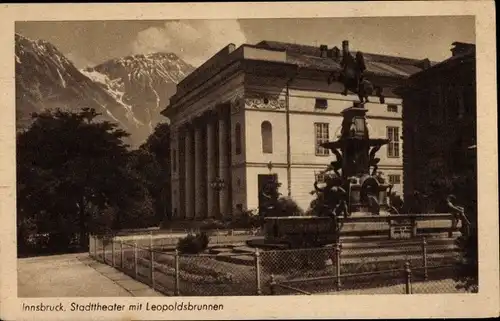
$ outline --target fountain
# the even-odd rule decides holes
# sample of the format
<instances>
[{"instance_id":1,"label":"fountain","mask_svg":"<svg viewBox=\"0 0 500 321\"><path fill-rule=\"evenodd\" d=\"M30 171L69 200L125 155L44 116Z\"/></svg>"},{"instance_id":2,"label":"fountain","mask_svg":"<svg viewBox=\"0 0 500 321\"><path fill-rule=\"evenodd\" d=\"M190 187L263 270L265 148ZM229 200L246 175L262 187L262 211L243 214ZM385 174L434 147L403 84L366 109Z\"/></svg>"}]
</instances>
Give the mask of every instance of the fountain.
<instances>
[{"instance_id":1,"label":"fountain","mask_svg":"<svg viewBox=\"0 0 500 321\"><path fill-rule=\"evenodd\" d=\"M314 210L316 216L266 217L264 221L265 238L264 244L271 247L277 247L284 244L290 247L299 247L320 246L337 242L342 238L375 239L404 239L419 238L423 236L453 238L460 236L462 224L467 225L467 220L462 209L449 202L450 213L426 214L402 214L388 202L392 187L378 170L379 159L375 156L381 147L389 143L388 139L371 138L366 119L367 110L364 106L368 99L366 90L362 88L367 81L363 76L363 61L362 54L358 53L355 60L351 60L351 65L343 65L344 70L337 78L344 83L346 89L358 94L361 101L342 111L343 120L338 140L324 143L320 146L331 150L337 159L328 166L327 171L332 172L323 188L315 186L316 192L322 199ZM358 79L348 79L346 75L357 75ZM344 54L350 55L348 47L344 46ZM352 64L352 61L360 60L362 64ZM353 85L357 80L358 86ZM348 68L355 68L353 72Z\"/></svg>"},{"instance_id":2,"label":"fountain","mask_svg":"<svg viewBox=\"0 0 500 321\"><path fill-rule=\"evenodd\" d=\"M387 183L377 170L379 159L375 157L377 151L384 145L389 143L389 139L374 139L370 138L365 116L367 111L362 104L358 104L346 109L342 112L343 118L340 138L336 141L324 143L322 147L330 149L336 156L336 161L331 163L331 168L335 173L336 178L330 185L341 187L347 199L347 211L344 211L345 216L364 216L368 213L375 215L388 215L398 211L388 204L388 196L393 186ZM334 205L336 200L332 200Z\"/></svg>"}]
</instances>

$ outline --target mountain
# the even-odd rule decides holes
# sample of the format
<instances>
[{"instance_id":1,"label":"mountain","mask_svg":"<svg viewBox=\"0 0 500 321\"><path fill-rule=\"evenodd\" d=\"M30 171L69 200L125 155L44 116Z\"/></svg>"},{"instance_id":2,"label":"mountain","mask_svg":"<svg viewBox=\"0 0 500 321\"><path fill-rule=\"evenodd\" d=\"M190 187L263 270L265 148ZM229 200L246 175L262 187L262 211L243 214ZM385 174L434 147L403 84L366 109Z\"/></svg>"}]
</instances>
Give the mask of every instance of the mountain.
<instances>
[{"instance_id":1,"label":"mountain","mask_svg":"<svg viewBox=\"0 0 500 321\"><path fill-rule=\"evenodd\" d=\"M75 110L85 107L95 108L102 115L101 119L112 121L131 134L130 145L136 146L143 142L152 131L157 122L166 120L161 118L159 111L168 104L168 99L175 91L176 84L195 69L173 54L163 53L132 56L108 61L92 68L79 70L51 43L41 40L31 40L16 33L15 38L16 79L16 107L17 125L19 129L27 128L31 121L30 113L59 108L69 110Z\"/></svg>"},{"instance_id":2,"label":"mountain","mask_svg":"<svg viewBox=\"0 0 500 321\"><path fill-rule=\"evenodd\" d=\"M103 87L113 97L128 110L137 122L151 133L156 124L165 119L159 113L168 103L168 99L175 93L177 84L194 69L173 53L155 53L147 55L137 55L108 61L94 67L83 69L82 73Z\"/></svg>"}]
</instances>

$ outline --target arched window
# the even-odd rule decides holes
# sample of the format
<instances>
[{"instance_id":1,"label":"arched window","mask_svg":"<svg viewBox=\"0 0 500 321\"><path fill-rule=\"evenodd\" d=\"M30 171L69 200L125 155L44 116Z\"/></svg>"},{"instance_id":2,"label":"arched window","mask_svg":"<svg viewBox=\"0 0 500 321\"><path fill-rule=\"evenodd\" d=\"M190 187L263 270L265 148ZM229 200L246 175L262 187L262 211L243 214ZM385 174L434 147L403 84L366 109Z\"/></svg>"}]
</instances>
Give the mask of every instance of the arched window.
<instances>
[{"instance_id":1,"label":"arched window","mask_svg":"<svg viewBox=\"0 0 500 321\"><path fill-rule=\"evenodd\" d=\"M272 130L272 126L270 122L268 121L264 121L261 125L262 148L262 153L272 153L273 151L273 143Z\"/></svg>"},{"instance_id":2,"label":"arched window","mask_svg":"<svg viewBox=\"0 0 500 321\"><path fill-rule=\"evenodd\" d=\"M242 146L242 140L241 125L238 123L236 123L235 128L235 154L237 155L241 154Z\"/></svg>"}]
</instances>

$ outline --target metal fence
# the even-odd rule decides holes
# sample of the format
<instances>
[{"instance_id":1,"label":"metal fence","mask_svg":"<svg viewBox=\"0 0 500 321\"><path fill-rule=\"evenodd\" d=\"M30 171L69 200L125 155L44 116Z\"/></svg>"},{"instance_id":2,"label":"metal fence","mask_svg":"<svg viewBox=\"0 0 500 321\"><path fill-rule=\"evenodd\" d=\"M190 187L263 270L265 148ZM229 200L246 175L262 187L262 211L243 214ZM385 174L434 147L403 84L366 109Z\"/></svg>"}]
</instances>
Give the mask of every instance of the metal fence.
<instances>
[{"instance_id":1,"label":"metal fence","mask_svg":"<svg viewBox=\"0 0 500 321\"><path fill-rule=\"evenodd\" d=\"M218 253L190 255L180 254L175 248L166 249L151 237L147 245L144 239L132 240L124 240L91 236L89 242L90 255L95 259L111 266L150 286L161 293L171 296L209 296L327 294L365 294L444 293L459 292L453 281L460 257L460 251L452 244L446 244L440 239L387 243L383 246L349 243L318 248L283 250L231 250L220 247Z\"/></svg>"}]
</instances>

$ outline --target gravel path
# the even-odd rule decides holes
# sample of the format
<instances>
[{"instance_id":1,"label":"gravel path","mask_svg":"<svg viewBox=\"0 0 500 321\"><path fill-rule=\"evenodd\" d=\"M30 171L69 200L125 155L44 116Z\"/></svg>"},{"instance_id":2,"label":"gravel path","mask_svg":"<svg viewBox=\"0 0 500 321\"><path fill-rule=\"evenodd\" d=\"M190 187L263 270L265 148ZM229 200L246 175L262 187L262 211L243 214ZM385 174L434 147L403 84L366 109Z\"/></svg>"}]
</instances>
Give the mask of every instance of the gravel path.
<instances>
[{"instance_id":1,"label":"gravel path","mask_svg":"<svg viewBox=\"0 0 500 321\"><path fill-rule=\"evenodd\" d=\"M158 296L159 294L146 285L136 281L111 267L92 260L87 253L81 253L18 259L18 297L115 297L138 296Z\"/></svg>"}]
</instances>

